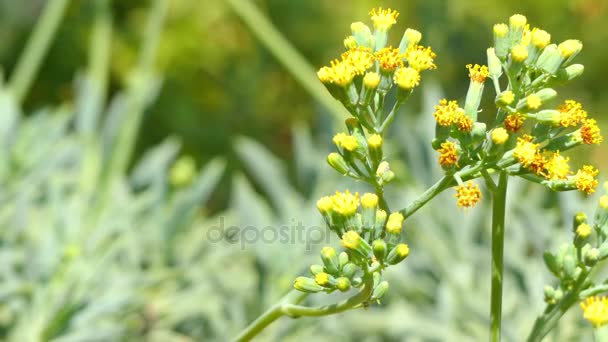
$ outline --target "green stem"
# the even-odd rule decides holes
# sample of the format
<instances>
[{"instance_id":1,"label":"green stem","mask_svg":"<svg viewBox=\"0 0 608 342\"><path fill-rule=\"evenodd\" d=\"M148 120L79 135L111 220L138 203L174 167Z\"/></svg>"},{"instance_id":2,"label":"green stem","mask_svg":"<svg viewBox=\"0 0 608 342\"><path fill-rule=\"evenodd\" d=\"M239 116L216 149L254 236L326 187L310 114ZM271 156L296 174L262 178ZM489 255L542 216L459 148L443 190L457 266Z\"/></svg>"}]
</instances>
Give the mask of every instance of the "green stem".
<instances>
[{"instance_id":1,"label":"green stem","mask_svg":"<svg viewBox=\"0 0 608 342\"><path fill-rule=\"evenodd\" d=\"M35 27L32 36L28 41L22 56L19 59L10 83L10 88L15 98L16 102L21 103L26 95L31 86L35 76L39 69L43 59L49 48L52 40L66 11L69 0L50 0L46 6L42 15Z\"/></svg>"},{"instance_id":2,"label":"green stem","mask_svg":"<svg viewBox=\"0 0 608 342\"><path fill-rule=\"evenodd\" d=\"M503 269L504 241L505 208L508 177L507 172L502 171L499 176L499 180L496 191L493 194L493 199L492 208L493 212L492 221L492 261L491 266L492 270L491 277L491 302L490 319L491 323L490 334L490 341L495 342L500 341L501 325L502 301Z\"/></svg>"},{"instance_id":3,"label":"green stem","mask_svg":"<svg viewBox=\"0 0 608 342\"><path fill-rule=\"evenodd\" d=\"M530 334L527 339L528 342L540 342L557 324L559 320L572 305L579 301L579 294L584 285L588 275L589 275L589 271L585 269L580 274L571 291L566 295L556 304L548 305L543 314L537 318Z\"/></svg>"},{"instance_id":4,"label":"green stem","mask_svg":"<svg viewBox=\"0 0 608 342\"><path fill-rule=\"evenodd\" d=\"M249 341L280 317L285 316L296 318L303 316L308 316L315 317L329 315L355 308L370 298L373 288L373 278L370 272L365 276L363 288L354 296L335 304L316 307L310 307L298 305L308 294L293 290L291 291L276 304L264 313L254 321L234 339L234 342L240 342Z\"/></svg>"}]
</instances>

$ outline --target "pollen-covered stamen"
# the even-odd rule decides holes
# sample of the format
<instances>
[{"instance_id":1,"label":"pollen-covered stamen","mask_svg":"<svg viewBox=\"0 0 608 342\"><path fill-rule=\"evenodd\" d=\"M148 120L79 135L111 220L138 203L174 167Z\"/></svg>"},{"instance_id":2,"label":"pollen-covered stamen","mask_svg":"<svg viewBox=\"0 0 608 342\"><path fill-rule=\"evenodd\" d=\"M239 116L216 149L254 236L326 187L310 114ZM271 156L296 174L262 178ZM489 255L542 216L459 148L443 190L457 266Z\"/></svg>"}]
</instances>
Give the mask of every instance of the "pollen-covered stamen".
<instances>
[{"instance_id":1,"label":"pollen-covered stamen","mask_svg":"<svg viewBox=\"0 0 608 342\"><path fill-rule=\"evenodd\" d=\"M488 66L475 64L476 65L469 64L465 67L469 70L469 76L472 81L479 83L484 83L489 74Z\"/></svg>"}]
</instances>

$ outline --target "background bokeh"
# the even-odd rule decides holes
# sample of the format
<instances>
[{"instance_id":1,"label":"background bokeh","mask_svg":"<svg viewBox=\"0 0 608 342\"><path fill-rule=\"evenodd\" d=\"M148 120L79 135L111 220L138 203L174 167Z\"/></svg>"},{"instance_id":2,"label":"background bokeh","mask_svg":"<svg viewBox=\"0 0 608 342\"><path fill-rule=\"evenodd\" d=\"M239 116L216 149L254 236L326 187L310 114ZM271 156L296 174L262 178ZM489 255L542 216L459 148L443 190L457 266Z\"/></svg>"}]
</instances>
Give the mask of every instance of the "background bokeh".
<instances>
[{"instance_id":1,"label":"background bokeh","mask_svg":"<svg viewBox=\"0 0 608 342\"><path fill-rule=\"evenodd\" d=\"M331 136L340 123L313 72L343 51L342 43L353 21L368 21L368 11L375 6L392 7L401 13L391 37L396 45L404 28L413 27L423 32L423 43L436 51L438 69L430 73L397 118L386 147L398 179L387 193L396 206L405 205L441 175L430 149L433 104L443 96L462 99L468 86L466 63L484 63L493 23L506 22L512 13L526 14L530 23L551 32L554 42L576 37L584 42L584 50L576 59L587 67L582 77L560 91L560 96L577 98L608 132L608 81L608 2L604 0L521 0L496 2L480 0L337 1L329 0L170 0L155 67L163 85L144 115L129 174L116 176L130 180L124 188L98 189L95 177L78 184L77 161L97 160L88 148L53 172L45 170L47 159L61 158L45 150L54 132L65 128L65 144L78 151L81 137L51 118L84 96L78 80L87 65L96 1L73 0L22 108L30 119L15 135L26 141L10 151L24 156L23 168L42 169L43 177L0 166L0 227L0 253L6 262L0 270L0 337L21 336L13 331L44 331L47 340L80 341L88 333L111 338L158 341L227 340L290 288L292 280L318 259L318 246L308 246L305 242L243 245L212 242L204 232L218 224L254 227L291 225L300 221L308 228L322 223L314 208L316 199L337 189L362 187L336 175L323 161L331 146ZM489 267L488 202L466 213L457 209L450 193L444 195L408 223L407 238L414 252L410 260L386 274L392 285L385 305L325 319L286 320L272 327L260 340L398 341L477 340L486 338ZM570 193L553 194L541 187L513 181L511 188L505 299L505 341L520 341L543 306L542 287L552 280L542 266L542 253L570 239L570 218L577 209L591 213L597 198ZM113 23L109 86L111 95L123 94L135 67L152 0L112 0ZM0 64L4 76L10 76L47 0L0 0ZM179 188L165 177L177 155L190 155L205 169L191 187ZM551 338L556 341L579 341L589 337L589 329L575 311ZM248 4L253 2L287 45L259 36L266 20L246 22ZM601 170L608 170L608 151L605 144L570 157L577 162L590 157ZM53 232L45 223L53 220L93 236ZM88 197L107 192L112 201L87 205ZM66 263L75 267L55 281L49 274ZM99 267L97 249L115 251ZM82 268L96 275L82 285ZM44 298L65 309L57 316ZM16 295L5 288L23 282ZM32 220L17 220L12 217L32 215ZM49 314L36 315L38 308L49 309ZM215 156L227 162L224 170ZM492 108L488 95L484 107ZM32 329L31 317L39 318Z\"/></svg>"}]
</instances>

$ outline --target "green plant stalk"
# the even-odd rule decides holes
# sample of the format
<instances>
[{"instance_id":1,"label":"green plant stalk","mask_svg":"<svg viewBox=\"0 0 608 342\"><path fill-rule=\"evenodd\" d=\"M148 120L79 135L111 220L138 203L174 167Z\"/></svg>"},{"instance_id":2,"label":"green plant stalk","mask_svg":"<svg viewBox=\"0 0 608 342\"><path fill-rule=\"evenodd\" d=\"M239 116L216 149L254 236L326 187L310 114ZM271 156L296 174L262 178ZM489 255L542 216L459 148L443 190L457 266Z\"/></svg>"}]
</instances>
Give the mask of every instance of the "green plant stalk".
<instances>
[{"instance_id":1,"label":"green plant stalk","mask_svg":"<svg viewBox=\"0 0 608 342\"><path fill-rule=\"evenodd\" d=\"M49 0L40 19L37 23L31 37L28 41L22 56L18 60L15 70L10 81L9 86L15 98L16 102L21 103L27 94L46 54L48 50L66 10L69 0Z\"/></svg>"},{"instance_id":2,"label":"green plant stalk","mask_svg":"<svg viewBox=\"0 0 608 342\"><path fill-rule=\"evenodd\" d=\"M493 193L492 210L492 237L491 252L492 256L491 269L491 297L490 320L490 341L495 342L500 341L501 327L502 299L503 276L504 262L503 264L504 248L504 234L506 195L507 190L508 176L506 172L502 171L499 176L497 188Z\"/></svg>"},{"instance_id":3,"label":"green plant stalk","mask_svg":"<svg viewBox=\"0 0 608 342\"><path fill-rule=\"evenodd\" d=\"M233 342L240 342L249 341L272 323L282 316L286 316L296 318L303 316L309 316L313 317L324 316L342 312L359 307L359 305L368 300L372 293L373 287L373 279L372 274L368 272L365 276L363 288L355 295L343 301L330 305L315 307L302 306L297 304L306 298L308 294L293 289L276 304L255 320L238 335Z\"/></svg>"},{"instance_id":4,"label":"green plant stalk","mask_svg":"<svg viewBox=\"0 0 608 342\"><path fill-rule=\"evenodd\" d=\"M579 276L570 292L566 295L556 304L548 305L542 315L537 318L530 334L527 339L528 342L540 342L557 324L559 320L570 308L574 304L579 301L579 294L582 289L589 274L589 270L584 269Z\"/></svg>"},{"instance_id":5,"label":"green plant stalk","mask_svg":"<svg viewBox=\"0 0 608 342\"><path fill-rule=\"evenodd\" d=\"M317 75L314 69L291 44L273 25L251 1L247 0L226 0L233 11L239 16L254 35L294 77L305 90L317 101L322 105L338 120L344 120L348 115L347 111L334 99L314 75Z\"/></svg>"}]
</instances>

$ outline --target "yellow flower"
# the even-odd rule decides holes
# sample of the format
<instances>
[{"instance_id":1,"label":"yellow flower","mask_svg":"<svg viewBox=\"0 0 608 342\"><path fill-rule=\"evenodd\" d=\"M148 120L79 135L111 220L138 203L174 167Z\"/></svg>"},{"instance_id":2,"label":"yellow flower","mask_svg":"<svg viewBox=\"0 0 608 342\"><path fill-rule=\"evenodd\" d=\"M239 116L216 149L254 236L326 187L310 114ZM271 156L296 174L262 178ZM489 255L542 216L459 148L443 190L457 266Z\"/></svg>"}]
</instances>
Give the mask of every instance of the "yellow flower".
<instances>
[{"instance_id":1,"label":"yellow flower","mask_svg":"<svg viewBox=\"0 0 608 342\"><path fill-rule=\"evenodd\" d=\"M507 25L503 23L498 23L500 24L495 24L493 28L493 31L496 37L501 38L507 37L506 36L508 32L508 27Z\"/></svg>"},{"instance_id":2,"label":"yellow flower","mask_svg":"<svg viewBox=\"0 0 608 342\"><path fill-rule=\"evenodd\" d=\"M393 48L389 46L382 49L376 52L375 56L382 70L387 71L394 71L398 68L403 66L403 62L404 54L400 53L398 48Z\"/></svg>"},{"instance_id":3,"label":"yellow flower","mask_svg":"<svg viewBox=\"0 0 608 342\"><path fill-rule=\"evenodd\" d=\"M353 216L356 212L358 208L359 204L359 193L351 194L349 190L347 190L343 193L336 191L335 195L331 196L332 204L332 210L337 213L343 216L348 217Z\"/></svg>"},{"instance_id":4,"label":"yellow flower","mask_svg":"<svg viewBox=\"0 0 608 342\"><path fill-rule=\"evenodd\" d=\"M563 127L572 127L576 126L584 120L587 116L587 112L583 109L581 104L573 100L567 100L561 105L557 109L560 114L560 125Z\"/></svg>"},{"instance_id":5,"label":"yellow flower","mask_svg":"<svg viewBox=\"0 0 608 342\"><path fill-rule=\"evenodd\" d=\"M446 141L440 145L440 149L437 150L440 154L439 159L439 164L444 167L448 167L452 166L457 165L458 157L458 152L456 148L456 144L450 141Z\"/></svg>"},{"instance_id":6,"label":"yellow flower","mask_svg":"<svg viewBox=\"0 0 608 342\"><path fill-rule=\"evenodd\" d=\"M442 99L435 107L434 117L437 122L440 126L449 126L456 122L459 116L458 112L463 110L460 109L456 100L450 101L446 99Z\"/></svg>"},{"instance_id":7,"label":"yellow flower","mask_svg":"<svg viewBox=\"0 0 608 342\"><path fill-rule=\"evenodd\" d=\"M409 256L410 250L408 245L406 244L398 244L395 248L395 252L401 260Z\"/></svg>"},{"instance_id":8,"label":"yellow flower","mask_svg":"<svg viewBox=\"0 0 608 342\"><path fill-rule=\"evenodd\" d=\"M343 149L351 152L356 150L359 146L357 139L353 136L347 135L344 133L339 133L334 136L333 141L336 145L337 146L343 148Z\"/></svg>"},{"instance_id":9,"label":"yellow flower","mask_svg":"<svg viewBox=\"0 0 608 342\"><path fill-rule=\"evenodd\" d=\"M541 29L535 28L532 31L532 44L539 49L542 49L549 45L551 41L551 35L547 32Z\"/></svg>"},{"instance_id":10,"label":"yellow flower","mask_svg":"<svg viewBox=\"0 0 608 342\"><path fill-rule=\"evenodd\" d=\"M377 195L372 193L365 193L361 198L361 206L364 208L374 208L377 206L379 199Z\"/></svg>"},{"instance_id":11,"label":"yellow flower","mask_svg":"<svg viewBox=\"0 0 608 342\"><path fill-rule=\"evenodd\" d=\"M398 234L401 232L404 219L403 215L402 214L398 212L394 212L389 215L388 220L386 224L386 231L392 234Z\"/></svg>"},{"instance_id":12,"label":"yellow flower","mask_svg":"<svg viewBox=\"0 0 608 342\"><path fill-rule=\"evenodd\" d=\"M343 62L348 64L352 66L355 74L358 75L363 75L367 69L371 68L374 64L375 58L370 49L366 47L360 47L356 48L352 48L346 52L341 55Z\"/></svg>"},{"instance_id":13,"label":"yellow flower","mask_svg":"<svg viewBox=\"0 0 608 342\"><path fill-rule=\"evenodd\" d=\"M410 90L419 85L420 79L420 75L418 71L412 68L406 67L402 67L397 70L394 75L393 79L395 83L401 88L405 90Z\"/></svg>"},{"instance_id":14,"label":"yellow flower","mask_svg":"<svg viewBox=\"0 0 608 342\"><path fill-rule=\"evenodd\" d=\"M459 131L464 132L468 132L472 131L473 123L472 119L467 116L464 111L457 111L456 114L456 121L458 128Z\"/></svg>"},{"instance_id":15,"label":"yellow flower","mask_svg":"<svg viewBox=\"0 0 608 342\"><path fill-rule=\"evenodd\" d=\"M538 152L539 144L535 144L531 142L533 138L529 136L525 136L522 138L518 138L516 146L513 154L514 156L522 166L527 167L531 165L535 160L535 158Z\"/></svg>"},{"instance_id":16,"label":"yellow flower","mask_svg":"<svg viewBox=\"0 0 608 342\"><path fill-rule=\"evenodd\" d=\"M521 114L517 113L513 114L509 114L505 119L504 124L506 129L511 132L517 132L523 125L523 123L525 119Z\"/></svg>"},{"instance_id":17,"label":"yellow flower","mask_svg":"<svg viewBox=\"0 0 608 342\"><path fill-rule=\"evenodd\" d=\"M377 134L373 134L369 136L367 140L368 144L371 148L379 148L382 144L383 141L381 136Z\"/></svg>"},{"instance_id":18,"label":"yellow flower","mask_svg":"<svg viewBox=\"0 0 608 342\"><path fill-rule=\"evenodd\" d=\"M544 156L540 153L537 152L533 160L529 166L527 168L536 174L540 176L546 177L547 179L548 175L546 171L546 167L548 162Z\"/></svg>"},{"instance_id":19,"label":"yellow flower","mask_svg":"<svg viewBox=\"0 0 608 342\"><path fill-rule=\"evenodd\" d=\"M329 276L328 274L324 272L321 272L315 275L315 281L318 285L325 286L329 284Z\"/></svg>"},{"instance_id":20,"label":"yellow flower","mask_svg":"<svg viewBox=\"0 0 608 342\"><path fill-rule=\"evenodd\" d=\"M327 213L332 210L333 206L333 202L331 197L327 196L324 196L317 201L317 206L318 210L322 213Z\"/></svg>"},{"instance_id":21,"label":"yellow flower","mask_svg":"<svg viewBox=\"0 0 608 342\"><path fill-rule=\"evenodd\" d=\"M364 77L363 82L366 88L372 89L376 89L378 86L380 82L380 76L375 72L367 72Z\"/></svg>"},{"instance_id":22,"label":"yellow flower","mask_svg":"<svg viewBox=\"0 0 608 342\"><path fill-rule=\"evenodd\" d=\"M344 87L350 84L357 73L357 70L350 64L344 61L335 60L330 62L331 66L329 67L326 66L321 68L317 73L317 75L321 82L326 83L332 83Z\"/></svg>"},{"instance_id":23,"label":"yellow flower","mask_svg":"<svg viewBox=\"0 0 608 342\"><path fill-rule=\"evenodd\" d=\"M547 178L553 180L562 179L566 179L570 170L568 162L569 158L564 157L560 155L559 150L546 162L545 167L547 170Z\"/></svg>"},{"instance_id":24,"label":"yellow flower","mask_svg":"<svg viewBox=\"0 0 608 342\"><path fill-rule=\"evenodd\" d=\"M577 53L582 49L582 45L581 41L572 39L563 42L558 45L558 51L563 58L568 58Z\"/></svg>"},{"instance_id":25,"label":"yellow flower","mask_svg":"<svg viewBox=\"0 0 608 342\"><path fill-rule=\"evenodd\" d=\"M501 127L499 127L492 130L491 135L492 142L497 145L500 145L505 144L509 137L507 130Z\"/></svg>"},{"instance_id":26,"label":"yellow flower","mask_svg":"<svg viewBox=\"0 0 608 342\"><path fill-rule=\"evenodd\" d=\"M594 177L596 177L600 171L589 165L585 165L581 170L580 168L574 177L574 181L576 186L579 190L588 194L595 192L595 189L598 185L598 180Z\"/></svg>"},{"instance_id":27,"label":"yellow flower","mask_svg":"<svg viewBox=\"0 0 608 342\"><path fill-rule=\"evenodd\" d=\"M430 47L425 47L418 45L408 47L405 53L405 57L408 63L408 66L420 72L425 70L432 69L436 69L436 65L433 63L436 56L436 54L432 51Z\"/></svg>"},{"instance_id":28,"label":"yellow flower","mask_svg":"<svg viewBox=\"0 0 608 342\"><path fill-rule=\"evenodd\" d=\"M535 94L530 94L526 99L526 104L529 109L537 109L542 105L542 101L540 97L539 96Z\"/></svg>"},{"instance_id":29,"label":"yellow flower","mask_svg":"<svg viewBox=\"0 0 608 342\"><path fill-rule=\"evenodd\" d=\"M591 228L588 224L584 223L583 223L579 225L576 230L576 235L584 239L588 237L591 233Z\"/></svg>"},{"instance_id":30,"label":"yellow flower","mask_svg":"<svg viewBox=\"0 0 608 342\"><path fill-rule=\"evenodd\" d=\"M519 14L515 14L510 17L509 22L510 26L514 27L515 28L520 28L524 27L527 23L527 18L523 15Z\"/></svg>"},{"instance_id":31,"label":"yellow flower","mask_svg":"<svg viewBox=\"0 0 608 342\"><path fill-rule=\"evenodd\" d=\"M588 298L580 304L583 311L583 317L589 321L593 326L597 328L606 325L608 322L608 299L604 296L594 296Z\"/></svg>"},{"instance_id":32,"label":"yellow flower","mask_svg":"<svg viewBox=\"0 0 608 342\"><path fill-rule=\"evenodd\" d=\"M488 66L475 64L476 65L469 64L465 67L469 70L469 76L472 81L479 83L483 83L489 75L489 71L487 67Z\"/></svg>"},{"instance_id":33,"label":"yellow flower","mask_svg":"<svg viewBox=\"0 0 608 342\"><path fill-rule=\"evenodd\" d=\"M580 130L580 132L582 139L585 144L600 144L603 140L600 130L595 119L584 119L583 124Z\"/></svg>"},{"instance_id":34,"label":"yellow flower","mask_svg":"<svg viewBox=\"0 0 608 342\"><path fill-rule=\"evenodd\" d=\"M518 62L522 62L526 60L528 57L528 50L526 46L524 45L516 45L511 48L511 55L514 61Z\"/></svg>"},{"instance_id":35,"label":"yellow flower","mask_svg":"<svg viewBox=\"0 0 608 342\"><path fill-rule=\"evenodd\" d=\"M381 7L374 9L369 13L373 22L374 27L376 30L386 32L396 23L396 19L398 18L399 14L396 10L392 10L389 8L385 10Z\"/></svg>"},{"instance_id":36,"label":"yellow flower","mask_svg":"<svg viewBox=\"0 0 608 342\"><path fill-rule=\"evenodd\" d=\"M510 90L506 90L499 94L498 101L503 104L508 105L510 105L515 100L515 96L513 92Z\"/></svg>"},{"instance_id":37,"label":"yellow flower","mask_svg":"<svg viewBox=\"0 0 608 342\"><path fill-rule=\"evenodd\" d=\"M347 231L342 237L341 244L345 247L349 249L356 249L360 246L362 238L361 237L357 232L353 231Z\"/></svg>"},{"instance_id":38,"label":"yellow flower","mask_svg":"<svg viewBox=\"0 0 608 342\"><path fill-rule=\"evenodd\" d=\"M473 183L474 182L470 181L465 185L460 185L456 188L456 192L455 196L457 199L457 205L460 207L473 207L480 201L481 197L481 192L478 185Z\"/></svg>"},{"instance_id":39,"label":"yellow flower","mask_svg":"<svg viewBox=\"0 0 608 342\"><path fill-rule=\"evenodd\" d=\"M418 30L408 28L405 32L404 36L407 40L409 43L408 47L414 46L418 44L421 41L422 35Z\"/></svg>"}]
</instances>

